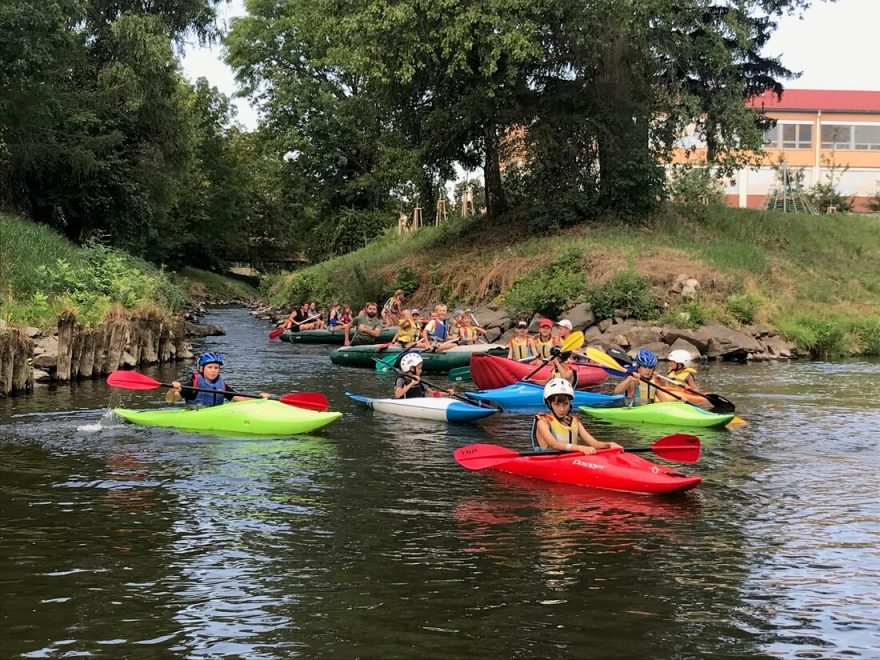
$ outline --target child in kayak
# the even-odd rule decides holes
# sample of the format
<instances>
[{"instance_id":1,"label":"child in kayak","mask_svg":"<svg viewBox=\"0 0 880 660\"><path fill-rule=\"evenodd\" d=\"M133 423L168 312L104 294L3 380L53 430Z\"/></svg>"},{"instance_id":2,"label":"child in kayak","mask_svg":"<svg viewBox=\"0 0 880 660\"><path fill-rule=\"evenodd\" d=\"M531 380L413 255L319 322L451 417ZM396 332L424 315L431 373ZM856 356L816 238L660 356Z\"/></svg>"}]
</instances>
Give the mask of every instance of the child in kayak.
<instances>
[{"instance_id":1,"label":"child in kayak","mask_svg":"<svg viewBox=\"0 0 880 660\"><path fill-rule=\"evenodd\" d=\"M237 401L250 400L246 397L234 396L227 391L233 388L220 376L220 371L223 364L223 357L221 353L207 352L201 355L198 361L198 371L194 372L192 381L189 387L183 386L179 380L171 383L172 387L166 395L166 402L173 403L183 398L186 403L199 406L208 407L223 404L226 400ZM270 395L265 392L261 392L260 397L267 399ZM196 388L209 391L198 391L190 388Z\"/></svg>"},{"instance_id":2,"label":"child in kayak","mask_svg":"<svg viewBox=\"0 0 880 660\"><path fill-rule=\"evenodd\" d=\"M424 342L434 347L432 350L439 351L447 350L456 346L458 341L449 341L449 322L446 317L448 307L442 303L435 306L432 318L425 326L423 332L423 338Z\"/></svg>"},{"instance_id":3,"label":"child in kayak","mask_svg":"<svg viewBox=\"0 0 880 660\"><path fill-rule=\"evenodd\" d=\"M471 345L476 343L478 339L487 333L484 329L473 324L473 316L466 311L461 318L459 329L459 339L461 344L466 345Z\"/></svg>"},{"instance_id":4,"label":"child in kayak","mask_svg":"<svg viewBox=\"0 0 880 660\"><path fill-rule=\"evenodd\" d=\"M689 352L682 349L671 351L668 357L669 365L669 370L666 377L680 384L698 393L695 377L696 373L696 369L690 366L692 358Z\"/></svg>"},{"instance_id":5,"label":"child in kayak","mask_svg":"<svg viewBox=\"0 0 880 660\"><path fill-rule=\"evenodd\" d=\"M539 328L539 335L533 339L536 348L537 358L533 363L537 365L551 358L551 349L562 344L561 339L557 336L552 336L552 331L554 324L550 318L545 318L540 321Z\"/></svg>"},{"instance_id":6,"label":"child in kayak","mask_svg":"<svg viewBox=\"0 0 880 660\"><path fill-rule=\"evenodd\" d=\"M556 378L549 381L544 388L544 402L550 412L536 415L532 430L532 443L534 451L578 451L586 455L594 454L598 449L621 448L617 443L596 440L586 429L577 416L571 414L571 406L574 396L573 388L568 381ZM584 444L579 444L579 440Z\"/></svg>"},{"instance_id":7,"label":"child in kayak","mask_svg":"<svg viewBox=\"0 0 880 660\"><path fill-rule=\"evenodd\" d=\"M394 295L385 302L381 311L381 316L386 328L390 327L398 324L401 313L403 309L403 305L405 297L405 292L400 289L395 291Z\"/></svg>"},{"instance_id":8,"label":"child in kayak","mask_svg":"<svg viewBox=\"0 0 880 660\"><path fill-rule=\"evenodd\" d=\"M655 371L657 364L657 357L653 352L643 349L637 353L635 360L636 370L618 383L612 391L616 394L624 393L630 401L628 405L638 405L644 403L675 401L676 399L652 386L656 380ZM662 386L659 382L655 382L658 386Z\"/></svg>"},{"instance_id":9,"label":"child in kayak","mask_svg":"<svg viewBox=\"0 0 880 660\"><path fill-rule=\"evenodd\" d=\"M415 348L429 348L423 341L421 334L421 329L417 321L413 318L411 310L403 310L401 316L398 326L397 332L391 343L406 349Z\"/></svg>"},{"instance_id":10,"label":"child in kayak","mask_svg":"<svg viewBox=\"0 0 880 660\"><path fill-rule=\"evenodd\" d=\"M395 382L394 399L426 397L431 392L431 396L443 396L454 393L454 389L450 389L445 392L428 387L421 380L421 375L423 359L418 353L408 353L400 359L400 369L403 373L398 376Z\"/></svg>"},{"instance_id":11,"label":"child in kayak","mask_svg":"<svg viewBox=\"0 0 880 660\"><path fill-rule=\"evenodd\" d=\"M535 357L538 352L533 339L528 334L528 323L525 321L519 321L516 326L516 334L508 342L508 359L519 360L517 361Z\"/></svg>"}]
</instances>

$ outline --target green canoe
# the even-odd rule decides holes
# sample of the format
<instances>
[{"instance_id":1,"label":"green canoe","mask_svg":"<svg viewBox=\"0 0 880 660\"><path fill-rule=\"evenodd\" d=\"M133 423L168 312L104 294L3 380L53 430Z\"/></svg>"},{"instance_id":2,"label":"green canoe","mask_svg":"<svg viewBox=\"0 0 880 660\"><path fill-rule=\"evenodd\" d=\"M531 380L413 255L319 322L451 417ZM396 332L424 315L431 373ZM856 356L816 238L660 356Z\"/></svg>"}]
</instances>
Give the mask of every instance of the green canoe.
<instances>
[{"instance_id":1,"label":"green canoe","mask_svg":"<svg viewBox=\"0 0 880 660\"><path fill-rule=\"evenodd\" d=\"M596 408L581 406L580 410L592 416L611 421L663 424L681 426L708 427L718 427L727 425L736 416L732 414L721 414L713 413L683 402L659 402L629 407L618 407Z\"/></svg>"},{"instance_id":2,"label":"green canoe","mask_svg":"<svg viewBox=\"0 0 880 660\"><path fill-rule=\"evenodd\" d=\"M446 373L451 369L469 365L471 355L477 352L488 352L495 355L506 355L508 348L498 345L480 344L465 346L460 346L444 351L409 351L419 353L423 359L423 372L428 373ZM332 351L330 357L333 364L352 367L375 368L376 360L400 353L403 349L396 347L389 347L385 348L372 345L360 345L340 348Z\"/></svg>"},{"instance_id":3,"label":"green canoe","mask_svg":"<svg viewBox=\"0 0 880 660\"><path fill-rule=\"evenodd\" d=\"M292 343L305 344L317 344L340 345L344 344L344 330L340 327L332 332L326 329L321 329L296 332L286 331L279 336L280 340ZM377 339L375 343L387 343L393 339L397 330L396 326L384 328Z\"/></svg>"},{"instance_id":4,"label":"green canoe","mask_svg":"<svg viewBox=\"0 0 880 660\"><path fill-rule=\"evenodd\" d=\"M246 401L232 402L210 407L192 408L177 407L141 411L121 408L114 409L115 414L132 423L150 426L177 428L181 430L254 435L279 436L296 435L313 431L334 422L343 415L339 412L318 412L295 407L273 400L255 399Z\"/></svg>"}]
</instances>

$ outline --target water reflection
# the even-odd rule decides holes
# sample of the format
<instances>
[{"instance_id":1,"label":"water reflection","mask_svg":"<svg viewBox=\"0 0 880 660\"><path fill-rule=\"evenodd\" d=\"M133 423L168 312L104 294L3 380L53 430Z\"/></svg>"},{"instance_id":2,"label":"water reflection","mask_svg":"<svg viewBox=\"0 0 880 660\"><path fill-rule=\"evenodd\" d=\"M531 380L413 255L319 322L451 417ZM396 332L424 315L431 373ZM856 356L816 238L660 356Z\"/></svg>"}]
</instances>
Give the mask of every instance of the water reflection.
<instances>
[{"instance_id":1,"label":"water reflection","mask_svg":"<svg viewBox=\"0 0 880 660\"><path fill-rule=\"evenodd\" d=\"M0 645L3 657L240 657L257 658L382 656L519 657L880 657L880 526L874 477L880 467L880 412L877 405L878 362L711 365L701 371L701 383L732 398L750 425L732 430L699 430L704 456L687 470L705 477L698 490L668 498L611 493L544 482L493 471L467 472L450 458L455 447L482 441L527 451L532 414L502 414L464 426L374 414L343 396L344 390L387 397L394 379L368 371L331 366L327 348L268 342L262 326L237 309L205 319L225 326L228 335L203 341L228 356L226 374L238 390L323 391L345 417L316 435L288 439L228 438L119 424L107 411L113 405L157 407L164 391L129 392L109 389L101 380L43 389L34 397L0 400ZM584 418L594 435L629 446L650 444L662 436L688 429L618 425ZM186 376L192 365L167 365L143 370L162 382Z\"/></svg>"}]
</instances>

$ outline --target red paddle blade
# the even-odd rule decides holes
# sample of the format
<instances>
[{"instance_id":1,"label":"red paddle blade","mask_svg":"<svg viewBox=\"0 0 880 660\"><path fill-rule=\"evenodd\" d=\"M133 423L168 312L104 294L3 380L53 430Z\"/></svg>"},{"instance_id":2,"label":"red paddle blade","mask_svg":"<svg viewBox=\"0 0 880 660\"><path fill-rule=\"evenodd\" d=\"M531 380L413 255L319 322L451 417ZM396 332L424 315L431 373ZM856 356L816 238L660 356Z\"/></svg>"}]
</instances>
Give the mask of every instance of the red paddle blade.
<instances>
[{"instance_id":1,"label":"red paddle blade","mask_svg":"<svg viewBox=\"0 0 880 660\"><path fill-rule=\"evenodd\" d=\"M520 456L518 452L493 444L472 444L460 448L454 451L453 456L456 461L462 466L468 469L475 470L479 470L488 468L508 462Z\"/></svg>"},{"instance_id":2,"label":"red paddle blade","mask_svg":"<svg viewBox=\"0 0 880 660\"><path fill-rule=\"evenodd\" d=\"M117 370L108 375L106 381L109 386L137 390L144 390L153 389L162 386L162 383L142 374L135 372L121 370Z\"/></svg>"},{"instance_id":3,"label":"red paddle blade","mask_svg":"<svg viewBox=\"0 0 880 660\"><path fill-rule=\"evenodd\" d=\"M279 398L280 402L293 406L316 411L327 411L329 407L329 402L325 395L315 392L303 392L301 393L289 393Z\"/></svg>"},{"instance_id":4,"label":"red paddle blade","mask_svg":"<svg viewBox=\"0 0 880 660\"><path fill-rule=\"evenodd\" d=\"M269 339L275 339L285 332L285 328L278 328L274 330L273 330L268 333Z\"/></svg>"},{"instance_id":5,"label":"red paddle blade","mask_svg":"<svg viewBox=\"0 0 880 660\"><path fill-rule=\"evenodd\" d=\"M656 454L661 457L678 462L692 463L697 461L700 457L701 447L700 439L696 436L687 434L676 434L664 437L652 445L651 450Z\"/></svg>"}]
</instances>

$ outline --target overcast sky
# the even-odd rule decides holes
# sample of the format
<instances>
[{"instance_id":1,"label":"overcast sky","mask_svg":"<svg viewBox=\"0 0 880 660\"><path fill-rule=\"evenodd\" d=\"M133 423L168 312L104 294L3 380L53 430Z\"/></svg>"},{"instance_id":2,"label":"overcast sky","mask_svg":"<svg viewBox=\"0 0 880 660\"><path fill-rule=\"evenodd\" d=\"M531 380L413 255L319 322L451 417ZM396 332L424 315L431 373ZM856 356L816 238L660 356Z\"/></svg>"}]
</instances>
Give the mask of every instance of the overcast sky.
<instances>
[{"instance_id":1,"label":"overcast sky","mask_svg":"<svg viewBox=\"0 0 880 660\"><path fill-rule=\"evenodd\" d=\"M858 90L880 90L880 37L877 33L877 27L880 23L880 0L839 0L834 3L816 0L802 19L786 17L780 20L779 28L770 42L766 53L780 56L784 65L803 74L799 79L786 83L791 88ZM231 96L236 90L232 72L222 61L222 47L216 45L213 49L190 46L183 57L183 69L188 78L193 81L202 76L224 93ZM257 126L257 114L245 99L237 99L238 121L251 130ZM217 8L222 25L226 29L230 18L244 14L243 0L234 0Z\"/></svg>"}]
</instances>

